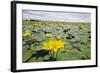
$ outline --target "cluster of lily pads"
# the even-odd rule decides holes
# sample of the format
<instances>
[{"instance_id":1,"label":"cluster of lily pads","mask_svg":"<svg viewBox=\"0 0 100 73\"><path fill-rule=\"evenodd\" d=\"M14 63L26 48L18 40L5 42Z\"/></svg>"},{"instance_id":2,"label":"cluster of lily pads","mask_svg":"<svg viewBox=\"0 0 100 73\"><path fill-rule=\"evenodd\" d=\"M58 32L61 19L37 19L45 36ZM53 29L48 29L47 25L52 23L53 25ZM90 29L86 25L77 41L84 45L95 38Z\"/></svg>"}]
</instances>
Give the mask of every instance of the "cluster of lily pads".
<instances>
[{"instance_id":1,"label":"cluster of lily pads","mask_svg":"<svg viewBox=\"0 0 100 73\"><path fill-rule=\"evenodd\" d=\"M36 62L53 61L59 61L76 60L86 60L91 58L91 36L90 27L90 23L79 23L63 22L57 22L41 21L30 21L24 20L23 23L23 28L22 26L23 30L21 31L23 31L22 48L23 54L22 52L23 62L27 63L25 62Z\"/></svg>"}]
</instances>

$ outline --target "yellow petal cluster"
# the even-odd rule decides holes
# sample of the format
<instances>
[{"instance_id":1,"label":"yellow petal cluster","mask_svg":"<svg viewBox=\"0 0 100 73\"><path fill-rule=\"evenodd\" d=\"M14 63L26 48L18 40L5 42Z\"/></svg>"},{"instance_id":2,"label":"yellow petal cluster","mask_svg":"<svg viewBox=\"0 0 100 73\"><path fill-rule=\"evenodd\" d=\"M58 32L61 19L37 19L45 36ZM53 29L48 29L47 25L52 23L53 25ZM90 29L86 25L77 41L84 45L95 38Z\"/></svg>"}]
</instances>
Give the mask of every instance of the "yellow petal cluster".
<instances>
[{"instance_id":1,"label":"yellow petal cluster","mask_svg":"<svg viewBox=\"0 0 100 73\"><path fill-rule=\"evenodd\" d=\"M42 43L43 49L48 50L52 50L56 52L57 50L63 48L64 46L64 42L61 40L47 40L49 41L45 42Z\"/></svg>"},{"instance_id":2,"label":"yellow petal cluster","mask_svg":"<svg viewBox=\"0 0 100 73\"><path fill-rule=\"evenodd\" d=\"M54 41L52 40L48 40L50 41L44 42L42 43L43 49L47 50L51 50L53 47Z\"/></svg>"},{"instance_id":3,"label":"yellow petal cluster","mask_svg":"<svg viewBox=\"0 0 100 73\"><path fill-rule=\"evenodd\" d=\"M22 35L25 37L29 36L33 33L29 30L26 30Z\"/></svg>"},{"instance_id":4,"label":"yellow petal cluster","mask_svg":"<svg viewBox=\"0 0 100 73\"><path fill-rule=\"evenodd\" d=\"M61 39L61 36L58 35L54 37L56 37L56 39Z\"/></svg>"},{"instance_id":5,"label":"yellow petal cluster","mask_svg":"<svg viewBox=\"0 0 100 73\"><path fill-rule=\"evenodd\" d=\"M53 48L55 49L52 49L56 52L59 48L60 49L64 47L64 42L61 40L54 40L54 43Z\"/></svg>"},{"instance_id":6,"label":"yellow petal cluster","mask_svg":"<svg viewBox=\"0 0 100 73\"><path fill-rule=\"evenodd\" d=\"M51 33L47 33L45 36L48 38L49 38L53 35Z\"/></svg>"}]
</instances>

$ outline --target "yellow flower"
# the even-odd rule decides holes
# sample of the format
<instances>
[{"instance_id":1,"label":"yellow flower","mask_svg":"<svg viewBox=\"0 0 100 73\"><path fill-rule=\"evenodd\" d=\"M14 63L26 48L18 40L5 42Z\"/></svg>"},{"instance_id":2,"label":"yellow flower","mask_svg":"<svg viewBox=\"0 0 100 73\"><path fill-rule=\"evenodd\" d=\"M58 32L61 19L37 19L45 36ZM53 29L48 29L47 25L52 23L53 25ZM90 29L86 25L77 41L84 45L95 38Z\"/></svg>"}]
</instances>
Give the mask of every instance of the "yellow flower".
<instances>
[{"instance_id":1,"label":"yellow flower","mask_svg":"<svg viewBox=\"0 0 100 73\"><path fill-rule=\"evenodd\" d=\"M51 50L53 47L53 40L48 40L50 41L44 42L43 41L42 45L45 50Z\"/></svg>"},{"instance_id":2,"label":"yellow flower","mask_svg":"<svg viewBox=\"0 0 100 73\"><path fill-rule=\"evenodd\" d=\"M22 35L25 37L29 36L33 33L29 30L26 30Z\"/></svg>"},{"instance_id":3,"label":"yellow flower","mask_svg":"<svg viewBox=\"0 0 100 73\"><path fill-rule=\"evenodd\" d=\"M54 40L53 48L53 52L54 50L55 52L59 49L63 48L64 46L64 42L61 40Z\"/></svg>"},{"instance_id":4,"label":"yellow flower","mask_svg":"<svg viewBox=\"0 0 100 73\"><path fill-rule=\"evenodd\" d=\"M42 43L43 49L48 50L53 50L55 52L59 49L63 48L64 46L64 42L61 40L47 40L49 41L45 42Z\"/></svg>"},{"instance_id":5,"label":"yellow flower","mask_svg":"<svg viewBox=\"0 0 100 73\"><path fill-rule=\"evenodd\" d=\"M61 39L61 36L58 35L54 37L56 37L56 39Z\"/></svg>"},{"instance_id":6,"label":"yellow flower","mask_svg":"<svg viewBox=\"0 0 100 73\"><path fill-rule=\"evenodd\" d=\"M53 35L51 33L47 33L46 36L48 38L49 38Z\"/></svg>"}]
</instances>

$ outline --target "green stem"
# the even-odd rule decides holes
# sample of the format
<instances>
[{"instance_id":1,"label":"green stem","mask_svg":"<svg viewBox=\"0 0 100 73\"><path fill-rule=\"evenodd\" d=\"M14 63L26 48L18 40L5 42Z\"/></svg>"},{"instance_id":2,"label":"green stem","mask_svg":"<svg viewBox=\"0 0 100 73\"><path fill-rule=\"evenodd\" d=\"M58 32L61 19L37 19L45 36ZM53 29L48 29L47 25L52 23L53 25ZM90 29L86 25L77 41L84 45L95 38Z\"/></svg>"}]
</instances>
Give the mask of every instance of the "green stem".
<instances>
[{"instance_id":1,"label":"green stem","mask_svg":"<svg viewBox=\"0 0 100 73\"><path fill-rule=\"evenodd\" d=\"M50 51L50 57L52 57L52 51Z\"/></svg>"},{"instance_id":2,"label":"green stem","mask_svg":"<svg viewBox=\"0 0 100 73\"><path fill-rule=\"evenodd\" d=\"M53 53L51 49L50 53L50 57L53 57Z\"/></svg>"},{"instance_id":3,"label":"green stem","mask_svg":"<svg viewBox=\"0 0 100 73\"><path fill-rule=\"evenodd\" d=\"M52 57L54 57L54 52L52 50Z\"/></svg>"},{"instance_id":4,"label":"green stem","mask_svg":"<svg viewBox=\"0 0 100 73\"><path fill-rule=\"evenodd\" d=\"M56 60L58 58L59 48L56 53Z\"/></svg>"}]
</instances>

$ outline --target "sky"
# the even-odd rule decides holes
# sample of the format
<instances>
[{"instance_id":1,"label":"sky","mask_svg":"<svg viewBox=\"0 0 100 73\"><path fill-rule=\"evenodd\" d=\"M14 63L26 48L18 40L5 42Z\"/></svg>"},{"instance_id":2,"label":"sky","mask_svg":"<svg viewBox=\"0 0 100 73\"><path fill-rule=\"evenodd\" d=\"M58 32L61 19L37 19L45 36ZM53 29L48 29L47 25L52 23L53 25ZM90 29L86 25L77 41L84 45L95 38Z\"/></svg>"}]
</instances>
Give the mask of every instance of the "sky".
<instances>
[{"instance_id":1,"label":"sky","mask_svg":"<svg viewBox=\"0 0 100 73\"><path fill-rule=\"evenodd\" d=\"M52 21L65 22L90 22L91 20L91 14L90 13L86 13L80 12L81 13L77 12L69 12L65 11L67 12L55 11L41 11L37 10L39 11L33 10L23 10L23 20L28 19L34 20L47 21Z\"/></svg>"}]
</instances>

